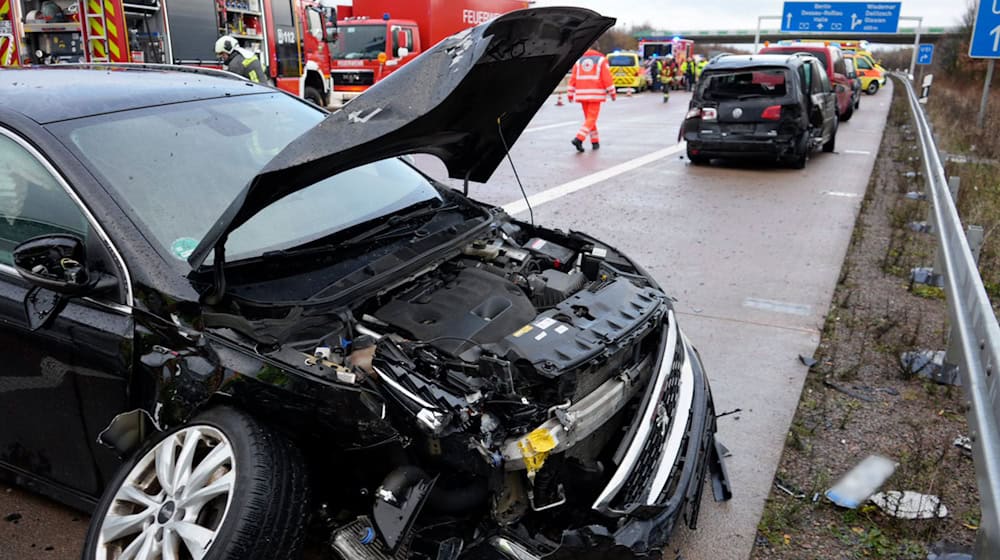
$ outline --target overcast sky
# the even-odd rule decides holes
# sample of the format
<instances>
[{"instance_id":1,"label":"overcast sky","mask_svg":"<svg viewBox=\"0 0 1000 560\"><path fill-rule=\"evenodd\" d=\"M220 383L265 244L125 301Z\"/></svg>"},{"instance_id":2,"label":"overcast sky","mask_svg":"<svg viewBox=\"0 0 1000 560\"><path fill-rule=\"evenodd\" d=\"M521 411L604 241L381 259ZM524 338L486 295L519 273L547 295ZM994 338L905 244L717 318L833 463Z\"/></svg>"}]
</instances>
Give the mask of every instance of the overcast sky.
<instances>
[{"instance_id":1,"label":"overcast sky","mask_svg":"<svg viewBox=\"0 0 1000 560\"><path fill-rule=\"evenodd\" d=\"M571 5L585 7L618 19L619 24L638 25L649 22L657 30L674 31L756 29L758 15L780 15L783 3L778 0L536 0L536 6ZM924 17L924 26L956 26L965 10L966 0L902 0L901 16ZM776 20L763 22L765 28L778 28L780 23ZM900 26L911 28L912 22L903 21Z\"/></svg>"}]
</instances>

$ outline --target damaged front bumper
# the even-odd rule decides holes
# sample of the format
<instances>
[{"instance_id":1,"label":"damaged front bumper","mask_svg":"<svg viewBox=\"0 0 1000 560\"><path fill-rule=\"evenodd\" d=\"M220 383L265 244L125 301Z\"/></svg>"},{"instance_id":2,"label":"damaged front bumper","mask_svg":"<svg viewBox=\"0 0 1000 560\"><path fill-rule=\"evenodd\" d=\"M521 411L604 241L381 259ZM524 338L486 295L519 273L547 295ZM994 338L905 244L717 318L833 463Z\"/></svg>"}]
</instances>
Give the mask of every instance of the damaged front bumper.
<instances>
[{"instance_id":1,"label":"damaged front bumper","mask_svg":"<svg viewBox=\"0 0 1000 560\"><path fill-rule=\"evenodd\" d=\"M677 327L671 311L663 348L675 350L664 352L655 367L656 374L650 382L638 413L616 455L617 469L593 505L593 509L609 519L609 524L591 525L564 531L559 546L553 549L516 535L499 534L490 539L489 553L467 556L505 558L512 560L606 558L659 558L675 527L682 519L692 529L696 527L705 474L711 475L715 500L724 502L732 496L722 459L721 445L716 441L716 418L710 388L698 354Z\"/></svg>"}]
</instances>

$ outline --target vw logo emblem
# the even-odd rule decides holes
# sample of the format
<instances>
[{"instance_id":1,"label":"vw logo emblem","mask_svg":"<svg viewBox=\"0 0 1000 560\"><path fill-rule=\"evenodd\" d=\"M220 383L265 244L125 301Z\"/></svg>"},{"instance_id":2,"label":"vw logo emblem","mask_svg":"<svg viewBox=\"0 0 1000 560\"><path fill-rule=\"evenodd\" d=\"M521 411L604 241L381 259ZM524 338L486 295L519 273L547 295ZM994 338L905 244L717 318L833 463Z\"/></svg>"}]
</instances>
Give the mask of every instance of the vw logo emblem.
<instances>
[{"instance_id":1,"label":"vw logo emblem","mask_svg":"<svg viewBox=\"0 0 1000 560\"><path fill-rule=\"evenodd\" d=\"M741 108L737 107L732 112L733 119L734 118L739 119L742 115L743 114L743 110Z\"/></svg>"}]
</instances>

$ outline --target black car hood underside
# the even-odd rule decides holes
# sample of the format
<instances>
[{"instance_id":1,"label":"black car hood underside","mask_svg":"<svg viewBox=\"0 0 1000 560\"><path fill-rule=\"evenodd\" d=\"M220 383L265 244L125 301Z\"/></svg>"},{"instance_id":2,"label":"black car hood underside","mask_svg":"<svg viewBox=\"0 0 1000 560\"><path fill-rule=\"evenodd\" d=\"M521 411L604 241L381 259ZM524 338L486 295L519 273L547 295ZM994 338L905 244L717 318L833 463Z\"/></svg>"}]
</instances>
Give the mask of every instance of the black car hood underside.
<instances>
[{"instance_id":1,"label":"black car hood underside","mask_svg":"<svg viewBox=\"0 0 1000 560\"><path fill-rule=\"evenodd\" d=\"M585 9L560 7L520 10L449 37L404 66L289 144L246 186L208 232L188 260L197 269L213 249L224 244L228 234L264 208L287 195L345 170L383 159L413 153L430 153L442 159L451 177L485 183L505 157L507 146L516 140L574 62L615 20Z\"/></svg>"}]
</instances>

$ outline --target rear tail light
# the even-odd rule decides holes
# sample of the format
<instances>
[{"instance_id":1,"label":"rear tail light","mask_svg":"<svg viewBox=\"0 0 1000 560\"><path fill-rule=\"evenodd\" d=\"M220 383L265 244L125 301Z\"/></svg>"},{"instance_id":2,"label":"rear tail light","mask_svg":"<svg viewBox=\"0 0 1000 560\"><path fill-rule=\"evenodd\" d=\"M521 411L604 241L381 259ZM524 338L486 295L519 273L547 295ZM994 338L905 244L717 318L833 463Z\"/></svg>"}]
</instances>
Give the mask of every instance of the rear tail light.
<instances>
[{"instance_id":1,"label":"rear tail light","mask_svg":"<svg viewBox=\"0 0 1000 560\"><path fill-rule=\"evenodd\" d=\"M781 105L774 105L766 108L762 113L761 118L765 120L780 120L781 116Z\"/></svg>"},{"instance_id":2,"label":"rear tail light","mask_svg":"<svg viewBox=\"0 0 1000 560\"><path fill-rule=\"evenodd\" d=\"M688 119L697 118L701 116L701 109L699 108L693 108L688 111L686 115L685 119Z\"/></svg>"},{"instance_id":3,"label":"rear tail light","mask_svg":"<svg viewBox=\"0 0 1000 560\"><path fill-rule=\"evenodd\" d=\"M717 108L702 108L701 114L702 120L713 120L713 121L717 119Z\"/></svg>"}]
</instances>

